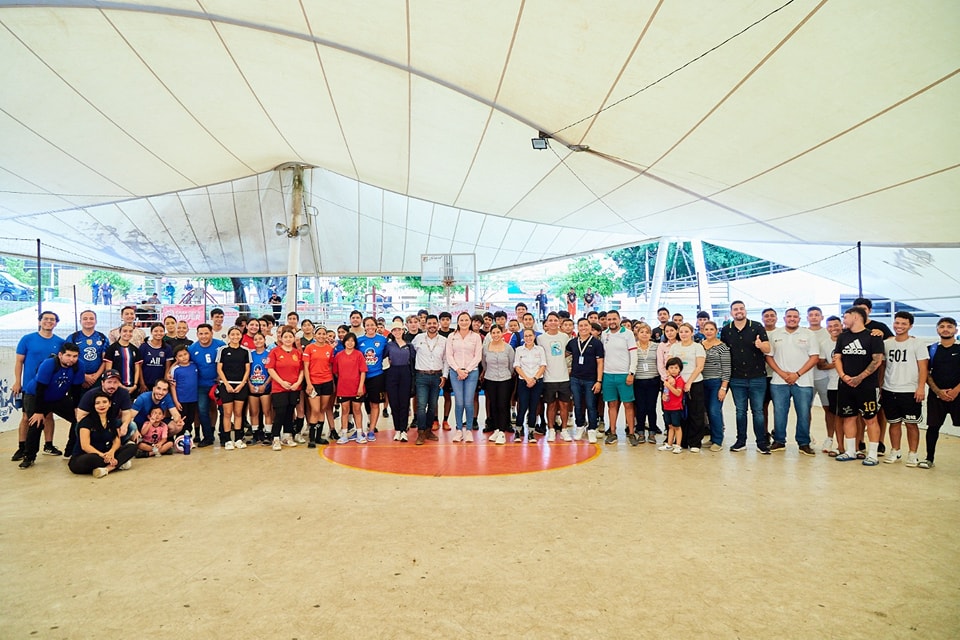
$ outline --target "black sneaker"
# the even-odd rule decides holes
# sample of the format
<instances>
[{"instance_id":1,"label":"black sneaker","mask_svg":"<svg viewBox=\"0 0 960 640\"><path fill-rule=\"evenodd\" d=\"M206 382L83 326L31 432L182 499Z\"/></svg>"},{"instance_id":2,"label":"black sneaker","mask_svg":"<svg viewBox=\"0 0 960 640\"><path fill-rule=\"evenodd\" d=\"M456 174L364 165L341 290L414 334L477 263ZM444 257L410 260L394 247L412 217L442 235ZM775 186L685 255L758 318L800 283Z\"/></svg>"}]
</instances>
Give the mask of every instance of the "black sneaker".
<instances>
[{"instance_id":1,"label":"black sneaker","mask_svg":"<svg viewBox=\"0 0 960 640\"><path fill-rule=\"evenodd\" d=\"M885 448L885 444L881 441L878 445L878 457L883 457L885 454L886 449Z\"/></svg>"},{"instance_id":2,"label":"black sneaker","mask_svg":"<svg viewBox=\"0 0 960 640\"><path fill-rule=\"evenodd\" d=\"M20 463L19 466L20 469L26 469L34 465L36 459L24 457Z\"/></svg>"},{"instance_id":3,"label":"black sneaker","mask_svg":"<svg viewBox=\"0 0 960 640\"><path fill-rule=\"evenodd\" d=\"M638 446L639 442L639 440L635 433L628 433L627 436L628 441L631 446Z\"/></svg>"},{"instance_id":4,"label":"black sneaker","mask_svg":"<svg viewBox=\"0 0 960 640\"><path fill-rule=\"evenodd\" d=\"M53 443L46 443L43 449L43 454L53 456L62 456L63 452L57 448L55 446Z\"/></svg>"},{"instance_id":5,"label":"black sneaker","mask_svg":"<svg viewBox=\"0 0 960 640\"><path fill-rule=\"evenodd\" d=\"M745 450L746 448L746 443L737 442L732 446L730 447L730 451L733 452L740 452Z\"/></svg>"},{"instance_id":6,"label":"black sneaker","mask_svg":"<svg viewBox=\"0 0 960 640\"><path fill-rule=\"evenodd\" d=\"M328 439L321 436L316 437L316 444L322 445L326 445L330 444ZM312 448L314 447L310 447L308 448Z\"/></svg>"},{"instance_id":7,"label":"black sneaker","mask_svg":"<svg viewBox=\"0 0 960 640\"><path fill-rule=\"evenodd\" d=\"M762 454L763 455L770 455L771 453L770 449L768 448L762 448L758 447L758 453Z\"/></svg>"},{"instance_id":8,"label":"black sneaker","mask_svg":"<svg viewBox=\"0 0 960 640\"><path fill-rule=\"evenodd\" d=\"M197 444L197 448L203 448L211 446L215 443L213 441L212 439L210 440L202 440Z\"/></svg>"},{"instance_id":9,"label":"black sneaker","mask_svg":"<svg viewBox=\"0 0 960 640\"><path fill-rule=\"evenodd\" d=\"M314 439L310 439L307 444L307 448L310 449L316 448L316 440Z\"/></svg>"},{"instance_id":10,"label":"black sneaker","mask_svg":"<svg viewBox=\"0 0 960 640\"><path fill-rule=\"evenodd\" d=\"M785 450L785 444L774 441L770 444L769 451L770 453L777 452L781 452Z\"/></svg>"},{"instance_id":11,"label":"black sneaker","mask_svg":"<svg viewBox=\"0 0 960 640\"><path fill-rule=\"evenodd\" d=\"M15 452L11 458L11 461L16 462L23 461L25 454L24 449L20 446Z\"/></svg>"},{"instance_id":12,"label":"black sneaker","mask_svg":"<svg viewBox=\"0 0 960 640\"><path fill-rule=\"evenodd\" d=\"M330 439L335 441L340 439L340 437L336 429L331 429L330 432Z\"/></svg>"},{"instance_id":13,"label":"black sneaker","mask_svg":"<svg viewBox=\"0 0 960 640\"><path fill-rule=\"evenodd\" d=\"M808 445L803 445L799 447L800 454L808 456L815 456L816 454L814 450Z\"/></svg>"},{"instance_id":14,"label":"black sneaker","mask_svg":"<svg viewBox=\"0 0 960 640\"><path fill-rule=\"evenodd\" d=\"M615 432L611 431L612 432L608 433L605 439L605 444L614 444L618 442L618 438Z\"/></svg>"}]
</instances>

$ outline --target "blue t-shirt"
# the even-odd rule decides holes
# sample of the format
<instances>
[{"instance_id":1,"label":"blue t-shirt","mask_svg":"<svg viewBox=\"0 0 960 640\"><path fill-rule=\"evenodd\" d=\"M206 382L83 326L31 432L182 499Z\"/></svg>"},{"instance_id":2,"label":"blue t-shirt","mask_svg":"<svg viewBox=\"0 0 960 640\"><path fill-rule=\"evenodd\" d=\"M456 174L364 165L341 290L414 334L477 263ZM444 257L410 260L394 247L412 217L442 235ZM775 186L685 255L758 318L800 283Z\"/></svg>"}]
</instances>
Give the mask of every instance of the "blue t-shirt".
<instances>
[{"instance_id":1,"label":"blue t-shirt","mask_svg":"<svg viewBox=\"0 0 960 640\"><path fill-rule=\"evenodd\" d=\"M151 389L156 380L163 378L166 371L166 364L173 359L172 348L164 342L160 347L152 347L148 342L144 342L139 348L140 354L143 360L142 365L142 377L147 388Z\"/></svg>"},{"instance_id":2,"label":"blue t-shirt","mask_svg":"<svg viewBox=\"0 0 960 640\"><path fill-rule=\"evenodd\" d=\"M82 385L84 381L84 373L82 368L78 366L65 368L60 365L58 357L49 357L40 364L35 377L23 385L23 392L32 395L36 394L37 383L46 385L43 402L55 402L62 399L68 395L74 385Z\"/></svg>"},{"instance_id":3,"label":"blue t-shirt","mask_svg":"<svg viewBox=\"0 0 960 640\"><path fill-rule=\"evenodd\" d=\"M133 420L139 429L148 417L150 412L155 407L159 407L165 411L169 411L169 409L174 408L173 400L169 394L165 396L159 403L154 401L152 392L139 394L133 402L132 408L137 412Z\"/></svg>"},{"instance_id":4,"label":"blue t-shirt","mask_svg":"<svg viewBox=\"0 0 960 640\"><path fill-rule=\"evenodd\" d=\"M24 357L21 385L25 385L35 377L39 367L44 360L51 355L57 353L64 339L54 335L49 338L44 338L38 331L23 336L18 343L16 350L16 354Z\"/></svg>"},{"instance_id":5,"label":"blue t-shirt","mask_svg":"<svg viewBox=\"0 0 960 640\"><path fill-rule=\"evenodd\" d=\"M372 337L364 336L357 337L357 349L364 357L367 368L366 379L377 377L383 373L382 365L386 348L387 338L378 334Z\"/></svg>"},{"instance_id":6,"label":"blue t-shirt","mask_svg":"<svg viewBox=\"0 0 960 640\"><path fill-rule=\"evenodd\" d=\"M177 398L180 403L192 403L198 401L198 395L199 373L197 365L191 361L184 365L175 364L171 369L170 374L173 379L176 388Z\"/></svg>"},{"instance_id":7,"label":"blue t-shirt","mask_svg":"<svg viewBox=\"0 0 960 640\"><path fill-rule=\"evenodd\" d=\"M85 374L95 373L101 366L104 354L109 344L109 339L102 333L96 330L91 336L87 336L79 330L67 338L67 341L77 345L80 351L79 361L83 369Z\"/></svg>"},{"instance_id":8,"label":"blue t-shirt","mask_svg":"<svg viewBox=\"0 0 960 640\"><path fill-rule=\"evenodd\" d=\"M251 361L249 379L250 384L256 386L268 385L264 391L269 391L269 387L270 377L267 368L267 361L270 353L267 349L263 353L259 354L255 351L250 352Z\"/></svg>"},{"instance_id":9,"label":"blue t-shirt","mask_svg":"<svg viewBox=\"0 0 960 640\"><path fill-rule=\"evenodd\" d=\"M198 341L188 347L188 350L191 356L191 360L197 365L199 373L199 387L207 390L217 382L217 350L226 344L218 339L213 339L209 346L203 347Z\"/></svg>"}]
</instances>

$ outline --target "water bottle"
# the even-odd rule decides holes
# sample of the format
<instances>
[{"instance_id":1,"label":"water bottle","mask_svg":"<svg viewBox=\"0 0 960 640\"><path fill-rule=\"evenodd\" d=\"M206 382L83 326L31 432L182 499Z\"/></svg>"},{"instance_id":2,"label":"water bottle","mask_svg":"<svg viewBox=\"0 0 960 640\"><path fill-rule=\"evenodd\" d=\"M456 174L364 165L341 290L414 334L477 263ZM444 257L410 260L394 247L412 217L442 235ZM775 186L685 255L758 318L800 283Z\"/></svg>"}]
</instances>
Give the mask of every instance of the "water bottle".
<instances>
[{"instance_id":1,"label":"water bottle","mask_svg":"<svg viewBox=\"0 0 960 640\"><path fill-rule=\"evenodd\" d=\"M13 396L14 409L22 410L23 406L23 395L22 390Z\"/></svg>"},{"instance_id":2,"label":"water bottle","mask_svg":"<svg viewBox=\"0 0 960 640\"><path fill-rule=\"evenodd\" d=\"M189 431L185 431L183 438L183 455L189 455L191 451L191 444L192 446L191 438L191 434Z\"/></svg>"}]
</instances>

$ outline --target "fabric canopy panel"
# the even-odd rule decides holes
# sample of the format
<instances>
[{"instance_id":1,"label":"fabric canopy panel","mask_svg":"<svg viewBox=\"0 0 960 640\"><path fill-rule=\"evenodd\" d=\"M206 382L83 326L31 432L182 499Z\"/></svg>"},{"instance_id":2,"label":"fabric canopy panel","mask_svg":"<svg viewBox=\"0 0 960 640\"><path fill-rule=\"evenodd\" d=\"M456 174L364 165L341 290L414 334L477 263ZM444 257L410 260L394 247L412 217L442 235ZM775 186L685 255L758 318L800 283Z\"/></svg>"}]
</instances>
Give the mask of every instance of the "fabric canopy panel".
<instances>
[{"instance_id":1,"label":"fabric canopy panel","mask_svg":"<svg viewBox=\"0 0 960 640\"><path fill-rule=\"evenodd\" d=\"M481 271L628 244L663 235L725 242L959 246L952 228L960 211L960 130L955 119L960 97L960 6L950 2L784 0L708 2L623 0L599 3L494 1L481 3L291 0L211 0L54 1L26 3L0 0L0 140L0 212L7 251L33 254L8 238L40 238L73 261L162 273L285 274L287 251L272 229L289 209L289 185L271 171L288 162L314 167L307 189L317 216L300 264L304 273L417 273L419 252L476 251ZM548 150L530 149L538 130L550 135Z\"/></svg>"}]
</instances>

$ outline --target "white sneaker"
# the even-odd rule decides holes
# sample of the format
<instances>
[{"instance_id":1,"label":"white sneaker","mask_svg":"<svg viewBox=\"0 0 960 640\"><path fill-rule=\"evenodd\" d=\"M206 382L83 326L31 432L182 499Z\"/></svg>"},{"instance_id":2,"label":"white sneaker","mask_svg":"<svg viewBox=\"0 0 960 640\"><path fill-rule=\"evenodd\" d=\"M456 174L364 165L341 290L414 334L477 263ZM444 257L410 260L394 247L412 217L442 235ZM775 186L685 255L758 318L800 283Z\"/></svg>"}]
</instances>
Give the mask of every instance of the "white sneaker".
<instances>
[{"instance_id":1,"label":"white sneaker","mask_svg":"<svg viewBox=\"0 0 960 640\"><path fill-rule=\"evenodd\" d=\"M278 437L274 437L272 443L272 450L275 451L280 451L282 447L281 444L281 439Z\"/></svg>"},{"instance_id":2,"label":"white sneaker","mask_svg":"<svg viewBox=\"0 0 960 640\"><path fill-rule=\"evenodd\" d=\"M569 431L569 429L563 429L560 433L561 440L562 440L566 442L571 442L573 439Z\"/></svg>"},{"instance_id":3,"label":"white sneaker","mask_svg":"<svg viewBox=\"0 0 960 640\"><path fill-rule=\"evenodd\" d=\"M400 435L400 441L404 442L408 442L408 437L407 432L401 432Z\"/></svg>"},{"instance_id":4,"label":"white sneaker","mask_svg":"<svg viewBox=\"0 0 960 640\"><path fill-rule=\"evenodd\" d=\"M367 434L357 429L356 440L356 444L367 444Z\"/></svg>"},{"instance_id":5,"label":"white sneaker","mask_svg":"<svg viewBox=\"0 0 960 640\"><path fill-rule=\"evenodd\" d=\"M99 467L94 469L92 473L93 477L98 478L102 478L109 474L109 470L105 467Z\"/></svg>"},{"instance_id":6,"label":"white sneaker","mask_svg":"<svg viewBox=\"0 0 960 640\"><path fill-rule=\"evenodd\" d=\"M465 429L465 442L474 442L473 430Z\"/></svg>"},{"instance_id":7,"label":"white sneaker","mask_svg":"<svg viewBox=\"0 0 960 640\"><path fill-rule=\"evenodd\" d=\"M458 429L459 430L456 430L452 438L453 443L454 442L461 442L463 439L463 431Z\"/></svg>"},{"instance_id":8,"label":"white sneaker","mask_svg":"<svg viewBox=\"0 0 960 640\"><path fill-rule=\"evenodd\" d=\"M128 460L128 461L120 465L119 465L118 469L123 470L129 470L132 466L132 460Z\"/></svg>"},{"instance_id":9,"label":"white sneaker","mask_svg":"<svg viewBox=\"0 0 960 640\"><path fill-rule=\"evenodd\" d=\"M494 439L494 443L498 445L502 445L506 443L506 437L503 431L498 430L496 433L497 437Z\"/></svg>"},{"instance_id":10,"label":"white sneaker","mask_svg":"<svg viewBox=\"0 0 960 640\"><path fill-rule=\"evenodd\" d=\"M698 447L692 446L694 447L690 447L690 451L693 453L698 453L700 452L700 448Z\"/></svg>"},{"instance_id":11,"label":"white sneaker","mask_svg":"<svg viewBox=\"0 0 960 640\"><path fill-rule=\"evenodd\" d=\"M235 449L235 445L233 441L227 441L223 447L225 451L231 451Z\"/></svg>"},{"instance_id":12,"label":"white sneaker","mask_svg":"<svg viewBox=\"0 0 960 640\"><path fill-rule=\"evenodd\" d=\"M886 454L883 460L884 463L889 464L897 463L902 458L901 454L899 450L889 450Z\"/></svg>"},{"instance_id":13,"label":"white sneaker","mask_svg":"<svg viewBox=\"0 0 960 640\"><path fill-rule=\"evenodd\" d=\"M493 442L495 442L499 436L502 432L498 429L497 429L493 432L492 432L488 438L488 441Z\"/></svg>"},{"instance_id":14,"label":"white sneaker","mask_svg":"<svg viewBox=\"0 0 960 640\"><path fill-rule=\"evenodd\" d=\"M588 443L594 444L597 443L597 431L595 430L589 430L588 429L587 434Z\"/></svg>"},{"instance_id":15,"label":"white sneaker","mask_svg":"<svg viewBox=\"0 0 960 640\"><path fill-rule=\"evenodd\" d=\"M586 433L586 427L575 427L573 431L573 441L581 441Z\"/></svg>"},{"instance_id":16,"label":"white sneaker","mask_svg":"<svg viewBox=\"0 0 960 640\"><path fill-rule=\"evenodd\" d=\"M401 434L402 436L402 432L397 431L394 436L393 439L395 441L402 441Z\"/></svg>"},{"instance_id":17,"label":"white sneaker","mask_svg":"<svg viewBox=\"0 0 960 640\"><path fill-rule=\"evenodd\" d=\"M288 447L297 447L297 442L292 438L288 435L281 437L281 445Z\"/></svg>"},{"instance_id":18,"label":"white sneaker","mask_svg":"<svg viewBox=\"0 0 960 640\"><path fill-rule=\"evenodd\" d=\"M656 448L661 451L671 451L673 450L673 446L665 443Z\"/></svg>"},{"instance_id":19,"label":"white sneaker","mask_svg":"<svg viewBox=\"0 0 960 640\"><path fill-rule=\"evenodd\" d=\"M236 449L243 449L247 448L247 445L243 439L237 441L234 443Z\"/></svg>"},{"instance_id":20,"label":"white sneaker","mask_svg":"<svg viewBox=\"0 0 960 640\"><path fill-rule=\"evenodd\" d=\"M552 427L547 429L546 440L548 442L554 442L556 438L556 432Z\"/></svg>"},{"instance_id":21,"label":"white sneaker","mask_svg":"<svg viewBox=\"0 0 960 640\"><path fill-rule=\"evenodd\" d=\"M913 468L917 467L919 463L919 459L916 453L910 452L904 465L907 467Z\"/></svg>"},{"instance_id":22,"label":"white sneaker","mask_svg":"<svg viewBox=\"0 0 960 640\"><path fill-rule=\"evenodd\" d=\"M822 453L829 453L833 448L833 439L829 437L824 440L822 447Z\"/></svg>"},{"instance_id":23,"label":"white sneaker","mask_svg":"<svg viewBox=\"0 0 960 640\"><path fill-rule=\"evenodd\" d=\"M302 433L297 432L294 436L294 441L298 444L305 444L306 440L302 434Z\"/></svg>"},{"instance_id":24,"label":"white sneaker","mask_svg":"<svg viewBox=\"0 0 960 640\"><path fill-rule=\"evenodd\" d=\"M674 454L678 454L682 453L682 447L678 445L675 445L673 448L673 452Z\"/></svg>"}]
</instances>

